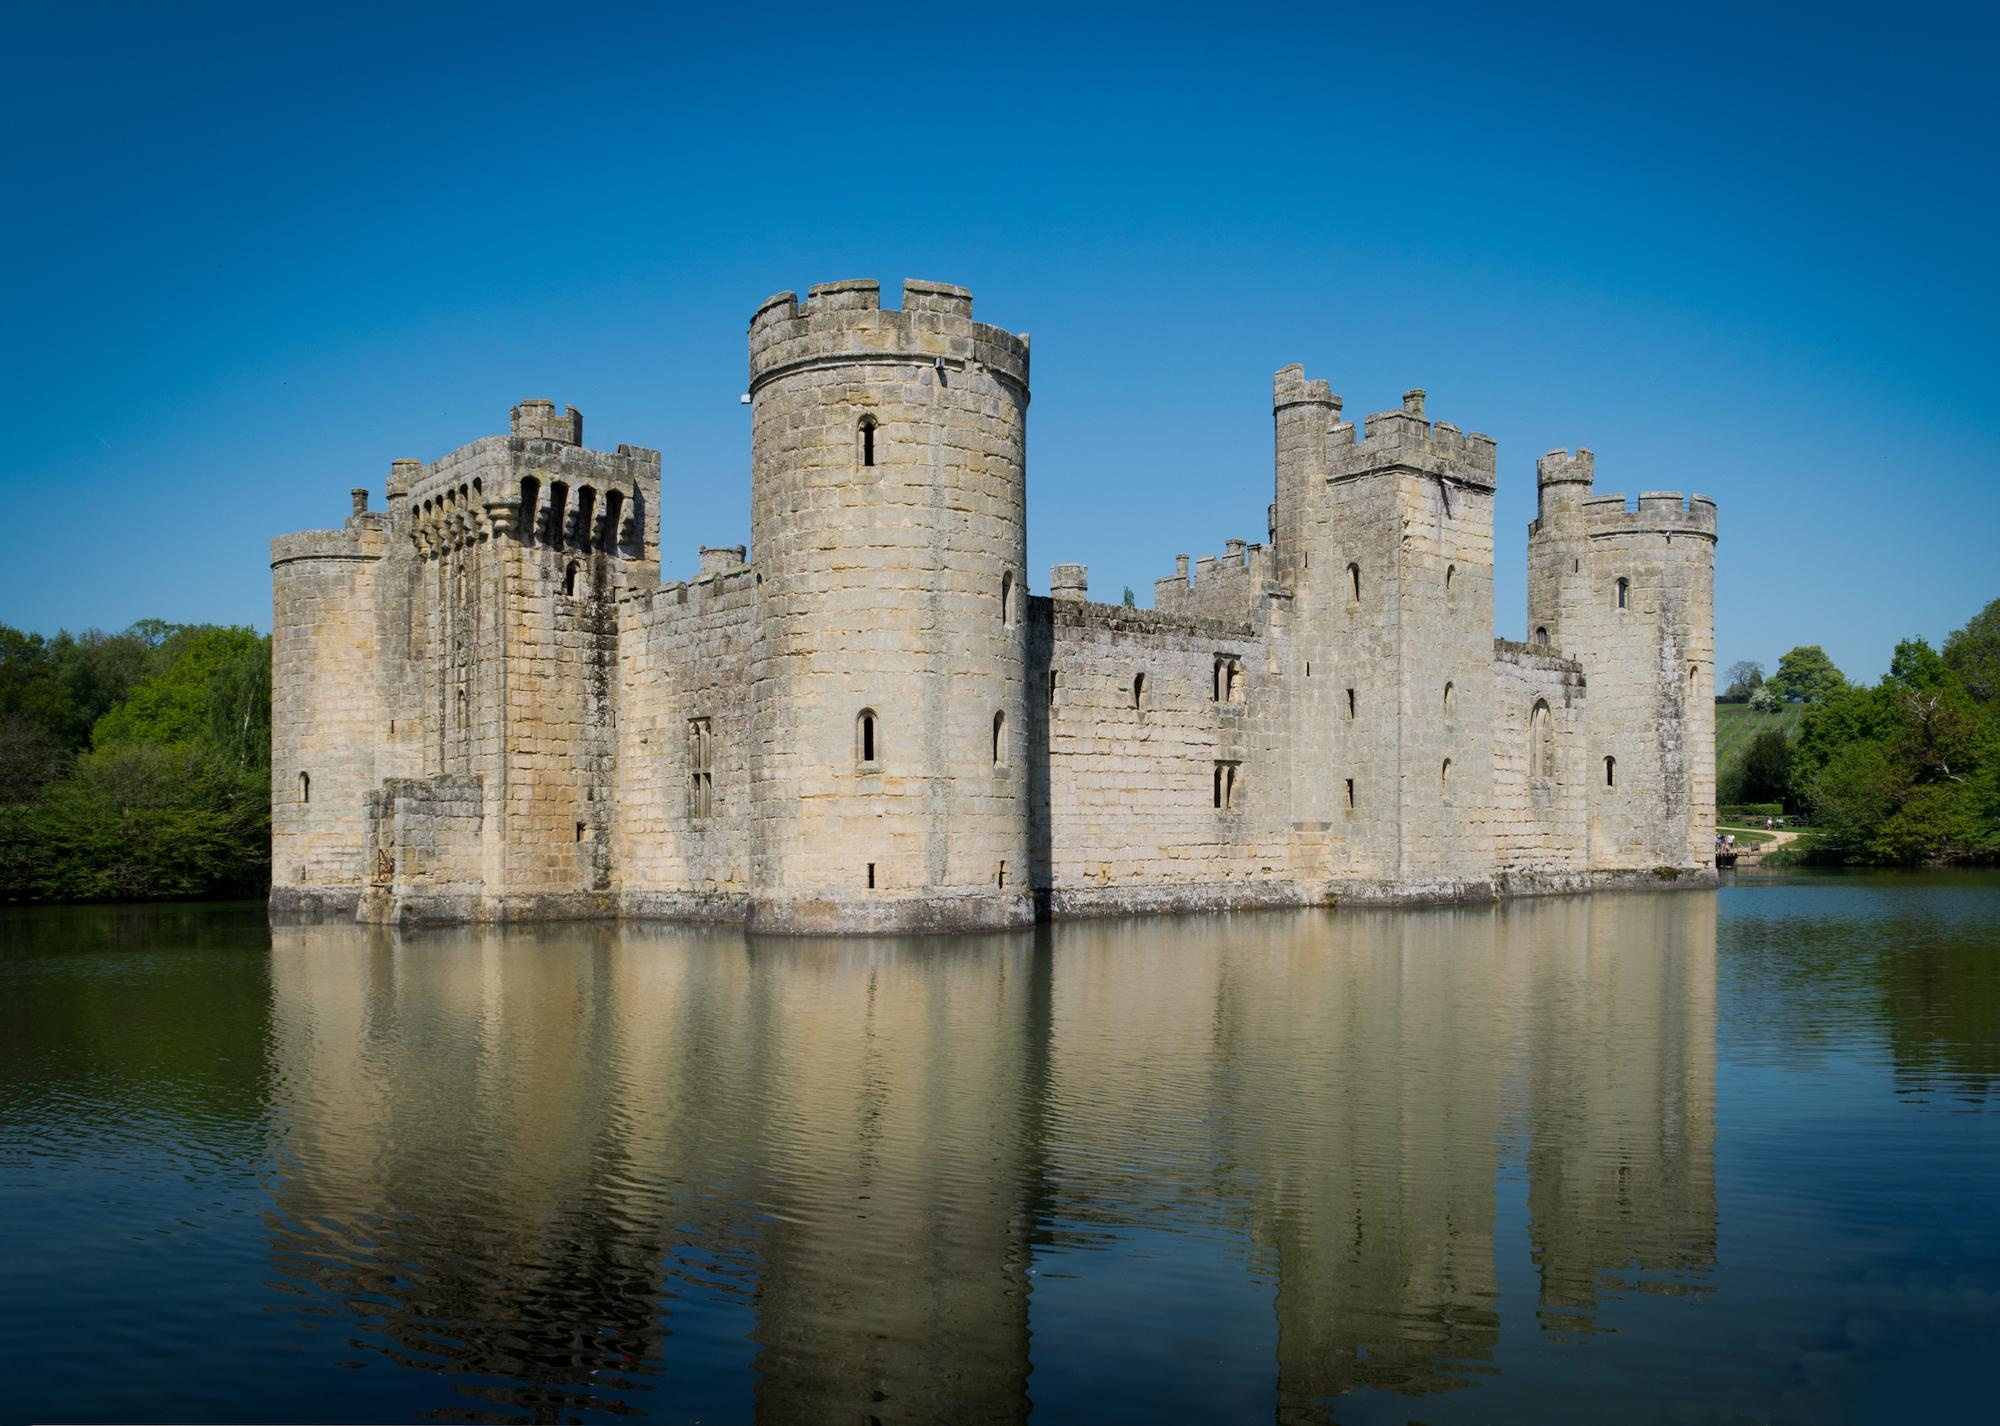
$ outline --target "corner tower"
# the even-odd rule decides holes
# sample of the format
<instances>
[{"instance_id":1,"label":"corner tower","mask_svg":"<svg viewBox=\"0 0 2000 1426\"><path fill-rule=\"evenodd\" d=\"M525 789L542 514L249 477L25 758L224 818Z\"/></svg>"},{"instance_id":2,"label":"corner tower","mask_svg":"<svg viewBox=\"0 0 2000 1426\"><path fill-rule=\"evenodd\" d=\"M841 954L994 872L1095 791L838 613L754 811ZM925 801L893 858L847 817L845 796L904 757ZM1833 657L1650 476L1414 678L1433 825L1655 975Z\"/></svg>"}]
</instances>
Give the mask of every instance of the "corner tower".
<instances>
[{"instance_id":1,"label":"corner tower","mask_svg":"<svg viewBox=\"0 0 2000 1426\"><path fill-rule=\"evenodd\" d=\"M1714 555L1717 532L1715 503L1707 496L1645 491L1631 509L1624 495L1593 495L1591 453L1556 451L1538 461L1539 517L1530 525L1529 638L1581 663L1589 689L1587 787L1590 868L1601 871L1712 868L1714 824Z\"/></svg>"},{"instance_id":2,"label":"corner tower","mask_svg":"<svg viewBox=\"0 0 2000 1426\"><path fill-rule=\"evenodd\" d=\"M815 285L803 305L788 291L763 303L749 324L753 544L760 630L753 660L751 929L773 931L921 930L1023 924L1034 916L1027 880L1029 807L1025 731L1025 444L1029 365L1027 339L972 320L970 293L941 283L905 282L902 311L883 311L873 280Z\"/></svg>"}]
</instances>

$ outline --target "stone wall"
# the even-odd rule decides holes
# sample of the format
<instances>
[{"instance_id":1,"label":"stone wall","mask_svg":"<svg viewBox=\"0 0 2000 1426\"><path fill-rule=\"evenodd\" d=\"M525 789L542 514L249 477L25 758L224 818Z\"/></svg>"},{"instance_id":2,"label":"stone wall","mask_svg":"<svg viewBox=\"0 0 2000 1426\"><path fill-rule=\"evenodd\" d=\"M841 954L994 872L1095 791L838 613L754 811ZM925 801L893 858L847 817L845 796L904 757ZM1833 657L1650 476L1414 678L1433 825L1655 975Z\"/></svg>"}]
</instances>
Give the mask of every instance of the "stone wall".
<instances>
[{"instance_id":1,"label":"stone wall","mask_svg":"<svg viewBox=\"0 0 2000 1426\"><path fill-rule=\"evenodd\" d=\"M1525 883L1537 875L1579 873L1586 869L1586 709L1584 675L1576 662L1524 644L1496 640L1493 652L1493 819L1498 873Z\"/></svg>"},{"instance_id":2,"label":"stone wall","mask_svg":"<svg viewBox=\"0 0 2000 1426\"><path fill-rule=\"evenodd\" d=\"M750 679L757 601L756 576L735 550L736 566L721 565L691 583L676 583L621 604L616 843L622 907L631 914L743 919L748 909L751 810L750 767L753 704Z\"/></svg>"},{"instance_id":3,"label":"stone wall","mask_svg":"<svg viewBox=\"0 0 2000 1426\"><path fill-rule=\"evenodd\" d=\"M1046 790L1038 797L1034 841L1044 852L1051 909L1060 914L1292 901L1302 895L1290 879L1286 832L1289 816L1288 772L1280 752L1280 698L1265 642L1250 625L1082 602L1035 600L1030 656L1042 697L1032 736L1046 743Z\"/></svg>"}]
</instances>

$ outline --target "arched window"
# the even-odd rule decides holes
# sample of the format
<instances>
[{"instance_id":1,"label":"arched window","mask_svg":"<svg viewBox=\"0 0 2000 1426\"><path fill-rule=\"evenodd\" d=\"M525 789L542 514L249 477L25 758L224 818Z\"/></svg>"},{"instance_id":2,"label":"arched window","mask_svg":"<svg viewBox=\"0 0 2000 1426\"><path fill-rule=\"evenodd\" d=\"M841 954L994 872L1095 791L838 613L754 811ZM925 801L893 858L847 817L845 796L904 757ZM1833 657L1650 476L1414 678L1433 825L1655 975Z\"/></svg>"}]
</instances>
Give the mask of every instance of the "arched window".
<instances>
[{"instance_id":1,"label":"arched window","mask_svg":"<svg viewBox=\"0 0 2000 1426\"><path fill-rule=\"evenodd\" d=\"M873 708L865 708L857 715L856 730L856 757L863 766L877 763L879 750L878 743L877 716Z\"/></svg>"},{"instance_id":2,"label":"arched window","mask_svg":"<svg viewBox=\"0 0 2000 1426\"><path fill-rule=\"evenodd\" d=\"M524 477L521 484L519 512L517 526L521 540L526 544L535 544L535 532L541 483L535 477Z\"/></svg>"},{"instance_id":3,"label":"arched window","mask_svg":"<svg viewBox=\"0 0 2000 1426\"><path fill-rule=\"evenodd\" d=\"M604 532L601 544L602 548L615 556L623 553L623 517L624 495L622 491L614 490L607 492L605 498Z\"/></svg>"},{"instance_id":4,"label":"arched window","mask_svg":"<svg viewBox=\"0 0 2000 1426\"><path fill-rule=\"evenodd\" d=\"M876 439L877 421L873 414L861 416L858 426L858 452L860 463L863 467L872 467L876 465Z\"/></svg>"},{"instance_id":5,"label":"arched window","mask_svg":"<svg viewBox=\"0 0 2000 1426\"><path fill-rule=\"evenodd\" d=\"M549 498L547 510L546 541L551 548L561 549L565 541L569 487L563 482L552 482L548 489Z\"/></svg>"},{"instance_id":6,"label":"arched window","mask_svg":"<svg viewBox=\"0 0 2000 1426\"><path fill-rule=\"evenodd\" d=\"M1014 622L1014 576L1010 570L1003 573L1000 594L1000 609L1003 625L1011 627Z\"/></svg>"},{"instance_id":7,"label":"arched window","mask_svg":"<svg viewBox=\"0 0 2000 1426\"><path fill-rule=\"evenodd\" d=\"M301 771L298 776L299 794L299 800L301 804L310 803L311 787L311 778L309 772Z\"/></svg>"},{"instance_id":8,"label":"arched window","mask_svg":"<svg viewBox=\"0 0 2000 1426\"><path fill-rule=\"evenodd\" d=\"M1529 731L1530 745L1528 753L1530 776L1537 779L1553 779L1555 764L1551 710L1546 700L1537 700L1531 711Z\"/></svg>"},{"instance_id":9,"label":"arched window","mask_svg":"<svg viewBox=\"0 0 2000 1426\"><path fill-rule=\"evenodd\" d=\"M594 546L594 531L596 508L596 490L588 485L580 487L577 492L576 519L576 548L588 553Z\"/></svg>"},{"instance_id":10,"label":"arched window","mask_svg":"<svg viewBox=\"0 0 2000 1426\"><path fill-rule=\"evenodd\" d=\"M1245 693L1245 675L1240 661L1232 659L1228 668L1226 694L1228 703L1240 703L1244 701Z\"/></svg>"},{"instance_id":11,"label":"arched window","mask_svg":"<svg viewBox=\"0 0 2000 1426\"><path fill-rule=\"evenodd\" d=\"M1451 758L1445 758L1442 763L1440 774L1440 787L1441 793L1448 794L1450 789L1450 777L1452 769L1452 762Z\"/></svg>"},{"instance_id":12,"label":"arched window","mask_svg":"<svg viewBox=\"0 0 2000 1426\"><path fill-rule=\"evenodd\" d=\"M1140 672L1135 675L1132 686L1132 706L1143 713L1147 705L1147 680L1144 672Z\"/></svg>"},{"instance_id":13,"label":"arched window","mask_svg":"<svg viewBox=\"0 0 2000 1426\"><path fill-rule=\"evenodd\" d=\"M1550 641L1549 632L1546 626L1537 626L1534 635L1534 644L1540 648L1548 648Z\"/></svg>"},{"instance_id":14,"label":"arched window","mask_svg":"<svg viewBox=\"0 0 2000 1426\"><path fill-rule=\"evenodd\" d=\"M1456 569L1455 564L1447 567L1444 584L1445 592L1448 602L1452 599L1455 593L1455 581Z\"/></svg>"},{"instance_id":15,"label":"arched window","mask_svg":"<svg viewBox=\"0 0 2000 1426\"><path fill-rule=\"evenodd\" d=\"M1603 760L1606 787L1615 787L1615 756L1606 756Z\"/></svg>"},{"instance_id":16,"label":"arched window","mask_svg":"<svg viewBox=\"0 0 2000 1426\"><path fill-rule=\"evenodd\" d=\"M1449 719L1453 716L1453 709L1455 686L1450 680L1444 686L1442 701L1442 711L1444 718Z\"/></svg>"},{"instance_id":17,"label":"arched window","mask_svg":"<svg viewBox=\"0 0 2000 1426\"><path fill-rule=\"evenodd\" d=\"M571 561L566 565L563 582L563 594L572 596L576 594L577 577L580 565L575 561Z\"/></svg>"},{"instance_id":18,"label":"arched window","mask_svg":"<svg viewBox=\"0 0 2000 1426\"><path fill-rule=\"evenodd\" d=\"M995 766L1005 766L1007 762L1006 729L1005 712L1001 710L995 712L992 722L992 761Z\"/></svg>"},{"instance_id":19,"label":"arched window","mask_svg":"<svg viewBox=\"0 0 2000 1426\"><path fill-rule=\"evenodd\" d=\"M1361 573L1358 563L1350 563L1347 568L1350 585L1350 597L1352 601L1358 603L1361 598Z\"/></svg>"},{"instance_id":20,"label":"arched window","mask_svg":"<svg viewBox=\"0 0 2000 1426\"><path fill-rule=\"evenodd\" d=\"M1628 608L1629 594L1629 581L1621 576L1616 582L1616 608L1622 610Z\"/></svg>"}]
</instances>

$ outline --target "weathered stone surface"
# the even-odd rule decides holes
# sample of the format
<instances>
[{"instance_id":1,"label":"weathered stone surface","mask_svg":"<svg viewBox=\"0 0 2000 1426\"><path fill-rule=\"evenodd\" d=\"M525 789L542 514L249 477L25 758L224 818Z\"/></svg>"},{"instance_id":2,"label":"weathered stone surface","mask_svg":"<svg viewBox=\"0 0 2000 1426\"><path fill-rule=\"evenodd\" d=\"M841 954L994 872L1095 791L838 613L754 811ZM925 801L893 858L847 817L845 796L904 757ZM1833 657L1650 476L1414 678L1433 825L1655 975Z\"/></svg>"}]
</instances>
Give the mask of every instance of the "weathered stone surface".
<instances>
[{"instance_id":1,"label":"weathered stone surface","mask_svg":"<svg viewBox=\"0 0 2000 1426\"><path fill-rule=\"evenodd\" d=\"M1156 583L1152 611L1089 602L1083 565L1056 565L1048 598L1026 593L1027 340L973 320L970 294L938 283L906 282L901 310L884 310L876 283L844 281L770 299L751 319L752 546L701 548L697 579L658 585L660 456L646 449L587 450L579 412L537 399L512 408L508 435L483 438L430 464L394 462L383 513L356 491L345 527L274 540L274 916L355 915L388 923L630 916L735 921L786 933L948 931L1017 925L1042 916L1442 899L1713 882L1713 502L1592 496L1589 452L1541 459L1539 517L1530 530L1529 643L1492 640L1494 442L1427 417L1425 393L1356 425L1326 383L1289 366L1273 382L1277 474L1266 543L1234 539Z\"/></svg>"}]
</instances>

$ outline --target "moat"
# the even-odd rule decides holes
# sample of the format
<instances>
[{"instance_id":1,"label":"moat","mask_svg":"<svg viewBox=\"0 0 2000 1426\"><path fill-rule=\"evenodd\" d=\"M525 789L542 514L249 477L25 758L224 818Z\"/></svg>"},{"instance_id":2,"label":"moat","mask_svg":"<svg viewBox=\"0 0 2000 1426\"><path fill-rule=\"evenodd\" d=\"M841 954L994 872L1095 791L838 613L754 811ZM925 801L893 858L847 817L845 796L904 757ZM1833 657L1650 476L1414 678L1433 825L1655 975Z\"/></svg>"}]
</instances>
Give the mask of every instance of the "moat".
<instances>
[{"instance_id":1,"label":"moat","mask_svg":"<svg viewBox=\"0 0 2000 1426\"><path fill-rule=\"evenodd\" d=\"M394 933L351 925L268 928L263 906L0 911L0 1420L192 1420L1147 1421L1879 1420L1971 1415L1983 1405L2000 1318L2000 874L1766 876L1716 890L1551 898L1459 909L1265 913L1072 923L946 940L773 938L658 924Z\"/></svg>"}]
</instances>

